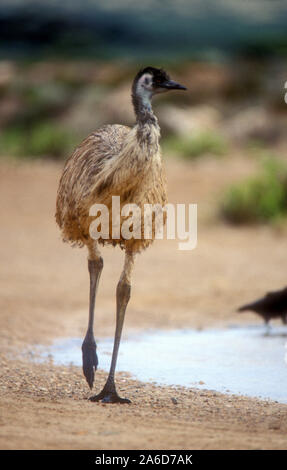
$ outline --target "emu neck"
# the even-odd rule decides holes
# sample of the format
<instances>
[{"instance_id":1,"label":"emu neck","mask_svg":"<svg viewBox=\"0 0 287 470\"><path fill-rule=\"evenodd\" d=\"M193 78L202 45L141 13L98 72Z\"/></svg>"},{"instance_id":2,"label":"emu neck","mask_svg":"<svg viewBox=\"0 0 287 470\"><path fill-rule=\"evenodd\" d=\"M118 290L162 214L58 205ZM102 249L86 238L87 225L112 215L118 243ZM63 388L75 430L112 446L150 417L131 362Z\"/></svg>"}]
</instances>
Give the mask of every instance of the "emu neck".
<instances>
[{"instance_id":1,"label":"emu neck","mask_svg":"<svg viewBox=\"0 0 287 470\"><path fill-rule=\"evenodd\" d=\"M158 121L156 117L153 112L151 104L151 96L138 94L133 90L132 96L132 100L136 117L136 126L135 126L137 142L141 151L142 156L143 160L150 159L154 155L158 153L159 149L159 145L160 129L158 125Z\"/></svg>"},{"instance_id":2,"label":"emu neck","mask_svg":"<svg viewBox=\"0 0 287 470\"><path fill-rule=\"evenodd\" d=\"M133 91L132 96L132 100L136 117L137 124L142 125L148 124L149 125L157 125L157 119L153 112L151 104L151 98L148 94L140 95Z\"/></svg>"}]
</instances>

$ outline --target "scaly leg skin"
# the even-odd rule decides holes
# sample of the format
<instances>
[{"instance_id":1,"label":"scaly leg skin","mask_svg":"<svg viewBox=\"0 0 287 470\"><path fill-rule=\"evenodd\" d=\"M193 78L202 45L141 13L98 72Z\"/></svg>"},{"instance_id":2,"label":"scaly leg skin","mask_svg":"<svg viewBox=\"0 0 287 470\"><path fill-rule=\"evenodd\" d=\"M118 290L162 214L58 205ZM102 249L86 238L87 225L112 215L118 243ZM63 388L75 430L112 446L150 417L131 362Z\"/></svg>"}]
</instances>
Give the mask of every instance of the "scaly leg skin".
<instances>
[{"instance_id":1,"label":"scaly leg skin","mask_svg":"<svg viewBox=\"0 0 287 470\"><path fill-rule=\"evenodd\" d=\"M96 343L94 339L94 336L87 333L82 345L82 365L83 373L88 383L91 390L94 382L95 371L97 370L98 363L98 359L96 351Z\"/></svg>"},{"instance_id":2,"label":"scaly leg skin","mask_svg":"<svg viewBox=\"0 0 287 470\"><path fill-rule=\"evenodd\" d=\"M101 401L104 403L132 403L129 399L120 397L116 390L114 378L117 359L124 319L127 305L130 298L130 292L131 288L130 283L130 276L133 263L133 255L130 253L126 253L125 264L120 280L117 287L117 292L116 296L117 300L117 310L116 327L113 353L109 375L106 383L102 391L98 394L90 398L90 401L94 402Z\"/></svg>"},{"instance_id":3,"label":"scaly leg skin","mask_svg":"<svg viewBox=\"0 0 287 470\"><path fill-rule=\"evenodd\" d=\"M95 259L88 259L88 265L90 276L90 294L89 317L89 322L87 332L84 340L82 346L82 354L83 372L86 379L91 390L92 389L94 381L95 372L97 368L98 364L98 360L96 350L96 343L94 338L93 329L94 316L95 300L99 281L103 266L103 259L99 256Z\"/></svg>"}]
</instances>

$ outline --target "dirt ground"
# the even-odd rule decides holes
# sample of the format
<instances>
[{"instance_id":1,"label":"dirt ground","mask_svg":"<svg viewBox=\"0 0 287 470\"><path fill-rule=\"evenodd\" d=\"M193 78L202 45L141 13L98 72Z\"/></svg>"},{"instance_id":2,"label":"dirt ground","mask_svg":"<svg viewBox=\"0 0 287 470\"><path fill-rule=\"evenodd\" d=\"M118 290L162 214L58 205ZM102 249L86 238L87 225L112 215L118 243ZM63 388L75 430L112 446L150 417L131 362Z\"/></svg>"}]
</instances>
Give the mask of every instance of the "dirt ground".
<instances>
[{"instance_id":1,"label":"dirt ground","mask_svg":"<svg viewBox=\"0 0 287 470\"><path fill-rule=\"evenodd\" d=\"M286 449L287 406L279 403L179 387L173 388L141 383L122 373L117 375L118 390L133 401L131 405L111 405L88 402L90 392L79 368L74 366L60 367L50 362L39 364L26 353L38 344L47 344L57 337L83 337L87 326L88 292L89 283L85 252L62 243L54 218L55 195L62 164L54 163L9 163L2 161L0 165L0 214L1 220L0 243L1 371L0 386L1 408L1 449ZM287 238L286 231L264 227L238 228L219 223L215 213L217 199L226 184L252 172L256 164L254 160L235 155L232 159L204 159L191 165L167 160L170 202L198 203L198 245L194 251L184 252L177 249L177 241L158 241L138 258L133 278L132 292L125 323L125 331L164 328L205 327L262 322L252 314L238 315L235 310L240 304L286 284ZM123 262L123 253L118 249L104 248L104 267L96 305L95 336L113 335L115 323L115 290ZM104 382L106 373L98 370L94 390L99 391Z\"/></svg>"}]
</instances>

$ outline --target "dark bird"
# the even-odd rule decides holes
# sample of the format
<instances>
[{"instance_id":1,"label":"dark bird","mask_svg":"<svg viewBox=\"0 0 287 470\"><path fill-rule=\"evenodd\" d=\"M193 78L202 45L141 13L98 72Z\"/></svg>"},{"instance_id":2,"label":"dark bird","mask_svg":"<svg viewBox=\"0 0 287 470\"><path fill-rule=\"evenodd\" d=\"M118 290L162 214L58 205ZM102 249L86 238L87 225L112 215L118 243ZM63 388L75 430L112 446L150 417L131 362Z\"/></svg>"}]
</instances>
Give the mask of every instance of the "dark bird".
<instances>
[{"instance_id":1,"label":"dark bird","mask_svg":"<svg viewBox=\"0 0 287 470\"><path fill-rule=\"evenodd\" d=\"M280 290L272 292L268 292L265 296L251 303L241 306L238 310L238 312L251 311L255 312L263 318L267 327L270 320L276 318L280 318L284 324L287 324L287 287Z\"/></svg>"},{"instance_id":2,"label":"dark bird","mask_svg":"<svg viewBox=\"0 0 287 470\"><path fill-rule=\"evenodd\" d=\"M159 141L160 129L157 118L153 112L151 102L154 95L173 90L186 90L186 88L172 80L164 70L150 67L139 71L132 84L132 99L136 120L135 125L131 128L121 125L106 125L89 135L75 150L66 163L59 184L57 199L56 220L61 230L63 239L73 245L86 246L88 251L88 266L90 277L90 293L88 329L82 346L83 362L83 372L91 389L94 381L94 373L97 368L98 361L93 329L95 301L100 277L103 267L103 259L98 245L110 244L122 248L125 252L124 267L116 291L116 328L111 365L107 381L102 391L90 399L94 401L128 403L129 399L121 398L116 391L115 380L115 370L126 309L130 298L132 270L135 256L149 246L154 238L154 231L150 238L145 238L140 218L134 222L141 227L142 236L125 238L120 231L117 237L113 237L112 221L110 225L109 237L103 237L96 240L91 236L90 228L92 220L90 209L95 203L105 205L112 219L113 215L112 203L114 195L120 196L121 204L137 204L143 214L145 204L164 206L167 201L166 184Z\"/></svg>"}]
</instances>

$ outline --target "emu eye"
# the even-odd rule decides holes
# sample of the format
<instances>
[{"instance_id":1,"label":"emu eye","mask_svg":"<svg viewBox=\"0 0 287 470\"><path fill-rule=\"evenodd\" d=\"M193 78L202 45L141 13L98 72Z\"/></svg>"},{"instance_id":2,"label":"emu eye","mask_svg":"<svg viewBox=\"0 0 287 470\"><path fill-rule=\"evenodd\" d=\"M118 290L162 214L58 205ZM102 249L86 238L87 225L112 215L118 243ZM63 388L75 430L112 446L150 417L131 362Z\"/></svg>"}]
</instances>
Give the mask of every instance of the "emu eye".
<instances>
[{"instance_id":1,"label":"emu eye","mask_svg":"<svg viewBox=\"0 0 287 470\"><path fill-rule=\"evenodd\" d=\"M145 79L145 84L148 85L149 83L149 79L147 76Z\"/></svg>"}]
</instances>

